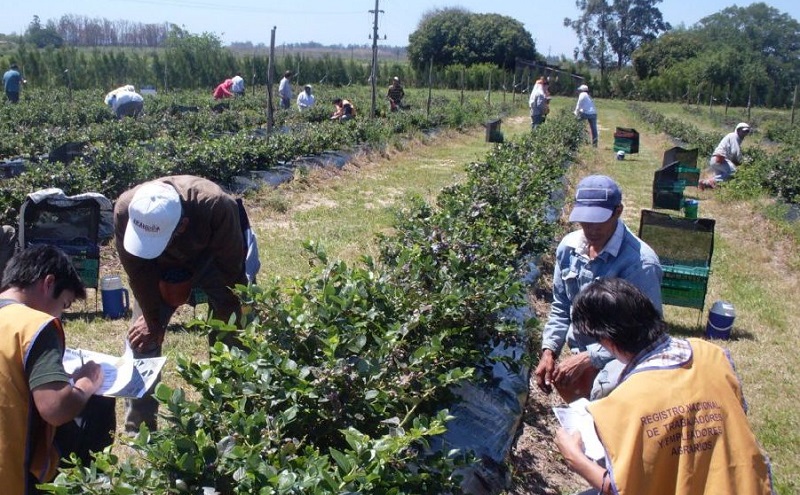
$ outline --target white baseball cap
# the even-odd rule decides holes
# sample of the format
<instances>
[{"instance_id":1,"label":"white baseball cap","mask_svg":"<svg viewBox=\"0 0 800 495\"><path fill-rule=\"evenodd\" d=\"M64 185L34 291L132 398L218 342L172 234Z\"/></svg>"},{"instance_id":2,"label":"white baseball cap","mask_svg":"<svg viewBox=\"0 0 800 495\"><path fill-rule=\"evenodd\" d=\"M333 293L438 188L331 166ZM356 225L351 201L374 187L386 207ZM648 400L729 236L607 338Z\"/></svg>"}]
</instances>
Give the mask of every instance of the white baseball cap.
<instances>
[{"instance_id":1,"label":"white baseball cap","mask_svg":"<svg viewBox=\"0 0 800 495\"><path fill-rule=\"evenodd\" d=\"M128 207L128 213L129 217L123 241L123 246L128 253L144 259L153 259L159 256L166 248L181 218L182 211L180 197L174 187L164 182L154 181L140 186L135 193Z\"/></svg>"}]
</instances>

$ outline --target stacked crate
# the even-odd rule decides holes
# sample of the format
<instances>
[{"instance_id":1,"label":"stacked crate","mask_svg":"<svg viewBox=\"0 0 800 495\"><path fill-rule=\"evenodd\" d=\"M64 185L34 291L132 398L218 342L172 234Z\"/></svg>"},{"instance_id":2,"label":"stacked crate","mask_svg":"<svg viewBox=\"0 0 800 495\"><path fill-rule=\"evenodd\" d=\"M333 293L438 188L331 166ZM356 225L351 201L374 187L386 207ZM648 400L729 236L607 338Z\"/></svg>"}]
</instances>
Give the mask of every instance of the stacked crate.
<instances>
[{"instance_id":1,"label":"stacked crate","mask_svg":"<svg viewBox=\"0 0 800 495\"><path fill-rule=\"evenodd\" d=\"M613 151L623 151L627 154L639 153L639 133L634 129L617 127L614 134L614 142Z\"/></svg>"}]
</instances>

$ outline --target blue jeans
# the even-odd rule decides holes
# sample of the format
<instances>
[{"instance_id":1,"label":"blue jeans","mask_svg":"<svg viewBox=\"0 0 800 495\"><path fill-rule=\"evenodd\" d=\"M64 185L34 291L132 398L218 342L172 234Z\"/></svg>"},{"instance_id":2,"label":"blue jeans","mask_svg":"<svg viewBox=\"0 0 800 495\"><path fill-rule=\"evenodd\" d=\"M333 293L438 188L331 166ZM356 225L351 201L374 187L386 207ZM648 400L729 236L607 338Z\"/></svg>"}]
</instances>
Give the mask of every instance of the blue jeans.
<instances>
[{"instance_id":1,"label":"blue jeans","mask_svg":"<svg viewBox=\"0 0 800 495\"><path fill-rule=\"evenodd\" d=\"M592 145L597 148L598 143L597 114L581 114L580 119L589 121L590 133L591 133Z\"/></svg>"}]
</instances>

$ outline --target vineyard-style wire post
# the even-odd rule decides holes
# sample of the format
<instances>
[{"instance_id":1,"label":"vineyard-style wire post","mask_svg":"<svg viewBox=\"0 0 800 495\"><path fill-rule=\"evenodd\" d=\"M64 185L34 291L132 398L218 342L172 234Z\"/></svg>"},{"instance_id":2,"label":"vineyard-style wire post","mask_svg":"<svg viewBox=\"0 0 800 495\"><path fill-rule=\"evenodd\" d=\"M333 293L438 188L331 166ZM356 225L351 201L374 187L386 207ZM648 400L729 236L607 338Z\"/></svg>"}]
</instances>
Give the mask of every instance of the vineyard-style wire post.
<instances>
[{"instance_id":1,"label":"vineyard-style wire post","mask_svg":"<svg viewBox=\"0 0 800 495\"><path fill-rule=\"evenodd\" d=\"M751 111L752 91L753 83L751 82L749 86L748 98L747 113L747 119L749 123L751 120Z\"/></svg>"},{"instance_id":2,"label":"vineyard-style wire post","mask_svg":"<svg viewBox=\"0 0 800 495\"><path fill-rule=\"evenodd\" d=\"M502 86L503 104L507 103L506 102L506 89L507 75L505 65L503 67L503 77Z\"/></svg>"},{"instance_id":3,"label":"vineyard-style wire post","mask_svg":"<svg viewBox=\"0 0 800 495\"><path fill-rule=\"evenodd\" d=\"M798 85L796 84L794 91L792 108L791 115L791 119L790 124L794 126L795 116L795 111L797 103L798 91Z\"/></svg>"},{"instance_id":4,"label":"vineyard-style wire post","mask_svg":"<svg viewBox=\"0 0 800 495\"><path fill-rule=\"evenodd\" d=\"M272 87L273 81L275 44L276 26L273 26L271 33L271 37L267 73L267 102L268 106L267 111L267 135L271 134L274 123L274 113L273 102Z\"/></svg>"},{"instance_id":5,"label":"vineyard-style wire post","mask_svg":"<svg viewBox=\"0 0 800 495\"><path fill-rule=\"evenodd\" d=\"M69 100L72 101L73 99L72 89L71 78L70 74L69 69L64 69L64 74L66 75L68 90Z\"/></svg>"},{"instance_id":6,"label":"vineyard-style wire post","mask_svg":"<svg viewBox=\"0 0 800 495\"><path fill-rule=\"evenodd\" d=\"M431 57L429 64L428 87L428 95L426 111L426 116L430 116L430 111L432 99L433 69L433 58Z\"/></svg>"},{"instance_id":7,"label":"vineyard-style wire post","mask_svg":"<svg viewBox=\"0 0 800 495\"><path fill-rule=\"evenodd\" d=\"M371 74L370 78L371 82L371 105L370 118L374 119L376 115L377 101L377 88L378 66L378 59L377 57L378 49L377 45L378 41L378 15L384 11L379 10L379 0L375 0L375 7L374 11L368 11L374 14L372 41L372 59Z\"/></svg>"},{"instance_id":8,"label":"vineyard-style wire post","mask_svg":"<svg viewBox=\"0 0 800 495\"><path fill-rule=\"evenodd\" d=\"M460 91L461 89L460 98L460 105L463 109L464 104L465 90L465 71L466 71L465 67L462 67L460 75Z\"/></svg>"},{"instance_id":9,"label":"vineyard-style wire post","mask_svg":"<svg viewBox=\"0 0 800 495\"><path fill-rule=\"evenodd\" d=\"M488 84L487 91L487 105L491 107L491 98L492 78L492 72L490 69L489 74Z\"/></svg>"},{"instance_id":10,"label":"vineyard-style wire post","mask_svg":"<svg viewBox=\"0 0 800 495\"><path fill-rule=\"evenodd\" d=\"M515 65L514 75L513 73L512 82L512 105L514 105L516 101L516 77L517 69Z\"/></svg>"}]
</instances>

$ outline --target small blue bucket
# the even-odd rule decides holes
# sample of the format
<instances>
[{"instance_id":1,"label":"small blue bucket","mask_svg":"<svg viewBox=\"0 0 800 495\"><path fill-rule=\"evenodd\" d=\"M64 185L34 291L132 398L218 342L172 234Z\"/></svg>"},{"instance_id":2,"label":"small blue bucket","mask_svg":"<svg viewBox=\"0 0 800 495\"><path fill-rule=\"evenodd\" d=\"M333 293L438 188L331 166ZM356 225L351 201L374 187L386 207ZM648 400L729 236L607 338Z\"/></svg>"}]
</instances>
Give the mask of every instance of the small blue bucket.
<instances>
[{"instance_id":1,"label":"small blue bucket","mask_svg":"<svg viewBox=\"0 0 800 495\"><path fill-rule=\"evenodd\" d=\"M712 306L709 312L705 335L707 338L728 340L730 336L735 318L735 309L732 303L725 301L716 301Z\"/></svg>"}]
</instances>

